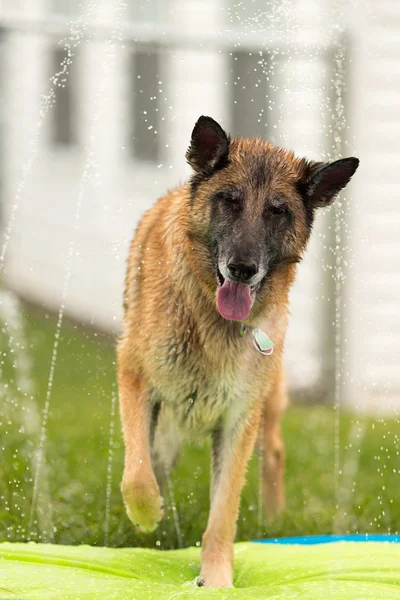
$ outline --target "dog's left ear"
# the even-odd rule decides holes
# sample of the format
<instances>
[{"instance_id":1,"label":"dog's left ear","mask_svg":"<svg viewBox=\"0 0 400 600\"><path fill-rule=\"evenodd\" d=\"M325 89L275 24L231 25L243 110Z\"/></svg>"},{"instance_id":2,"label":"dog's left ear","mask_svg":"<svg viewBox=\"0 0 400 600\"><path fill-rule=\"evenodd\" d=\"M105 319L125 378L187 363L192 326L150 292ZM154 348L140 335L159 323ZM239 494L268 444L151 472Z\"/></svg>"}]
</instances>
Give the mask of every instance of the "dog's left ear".
<instances>
[{"instance_id":1,"label":"dog's left ear","mask_svg":"<svg viewBox=\"0 0 400 600\"><path fill-rule=\"evenodd\" d=\"M353 157L349 158L341 159L331 163L307 163L306 171L303 177L299 183L298 188L306 203L312 206L312 208L324 207L330 205L337 194L346 186L357 169L359 164L359 159Z\"/></svg>"},{"instance_id":2,"label":"dog's left ear","mask_svg":"<svg viewBox=\"0 0 400 600\"><path fill-rule=\"evenodd\" d=\"M211 118L206 116L201 116L196 123L192 133L190 145L186 153L186 158L188 162L196 172L200 173L209 174L214 170L224 167L228 163L230 139L225 132L217 122Z\"/></svg>"}]
</instances>

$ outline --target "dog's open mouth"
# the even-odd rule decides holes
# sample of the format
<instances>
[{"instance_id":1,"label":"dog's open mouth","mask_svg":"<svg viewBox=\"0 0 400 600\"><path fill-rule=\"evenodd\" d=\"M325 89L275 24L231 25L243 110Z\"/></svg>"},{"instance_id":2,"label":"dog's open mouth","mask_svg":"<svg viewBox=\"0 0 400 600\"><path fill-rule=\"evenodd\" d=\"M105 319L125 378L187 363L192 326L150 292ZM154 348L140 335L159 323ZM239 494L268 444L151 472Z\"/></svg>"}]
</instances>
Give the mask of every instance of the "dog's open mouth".
<instances>
[{"instance_id":1,"label":"dog's open mouth","mask_svg":"<svg viewBox=\"0 0 400 600\"><path fill-rule=\"evenodd\" d=\"M244 283L237 283L225 278L217 267L217 279L218 283L217 296L217 306L221 316L228 320L244 321L249 316L258 286L250 286Z\"/></svg>"}]
</instances>

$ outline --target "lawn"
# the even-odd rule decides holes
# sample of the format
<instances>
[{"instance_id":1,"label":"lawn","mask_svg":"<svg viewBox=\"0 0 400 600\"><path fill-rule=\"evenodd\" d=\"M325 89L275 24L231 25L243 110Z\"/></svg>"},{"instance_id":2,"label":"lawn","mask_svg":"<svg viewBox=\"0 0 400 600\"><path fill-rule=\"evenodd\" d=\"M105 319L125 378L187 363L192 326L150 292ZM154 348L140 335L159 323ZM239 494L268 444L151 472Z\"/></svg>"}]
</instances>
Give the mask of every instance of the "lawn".
<instances>
[{"instance_id":1,"label":"lawn","mask_svg":"<svg viewBox=\"0 0 400 600\"><path fill-rule=\"evenodd\" d=\"M209 472L209 445L184 448L181 459L172 475L166 502L166 515L157 531L150 535L138 534L125 515L119 488L123 465L123 450L116 398L114 342L108 338L85 329L65 320L62 325L48 410L43 467L37 489L37 510L30 515L34 486L34 453L39 444L42 413L45 405L57 317L24 305L24 327L34 387L31 391L27 382L19 381L14 366L18 358L18 340L13 339L9 349L7 327L0 323L0 344L2 355L0 381L0 540L23 541L31 539L49 541L61 544L86 544L120 546L179 547L176 523L178 519L184 546L199 544L207 520ZM287 510L269 523L264 519L260 523L258 484L258 458L253 456L242 498L237 539L244 540L264 536L273 537L323 533L398 532L400 519L399 484L399 446L400 426L398 420L362 418L340 413L340 442L335 446L335 415L332 408L314 405L302 406L294 404L284 416L283 432L287 450ZM340 471L335 473L335 456L339 456ZM177 506L174 516L172 499Z\"/></svg>"}]
</instances>

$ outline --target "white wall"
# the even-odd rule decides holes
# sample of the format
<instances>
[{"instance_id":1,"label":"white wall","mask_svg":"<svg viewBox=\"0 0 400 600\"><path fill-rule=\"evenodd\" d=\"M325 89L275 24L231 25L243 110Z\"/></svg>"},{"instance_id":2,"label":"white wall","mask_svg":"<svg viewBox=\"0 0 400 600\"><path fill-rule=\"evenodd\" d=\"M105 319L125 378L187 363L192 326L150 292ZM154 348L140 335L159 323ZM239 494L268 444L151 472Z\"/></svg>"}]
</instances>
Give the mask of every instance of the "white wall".
<instances>
[{"instance_id":1,"label":"white wall","mask_svg":"<svg viewBox=\"0 0 400 600\"><path fill-rule=\"evenodd\" d=\"M399 306L400 284L400 146L398 141L400 133L400 4L397 0L382 0L370 10L360 2L352 16L359 26L353 30L352 45L351 117L352 131L348 145L349 153L356 149L361 159L359 171L352 185L350 224L350 246L348 254L350 265L346 287L346 340L344 392L345 401L361 410L400 410L400 333Z\"/></svg>"}]
</instances>

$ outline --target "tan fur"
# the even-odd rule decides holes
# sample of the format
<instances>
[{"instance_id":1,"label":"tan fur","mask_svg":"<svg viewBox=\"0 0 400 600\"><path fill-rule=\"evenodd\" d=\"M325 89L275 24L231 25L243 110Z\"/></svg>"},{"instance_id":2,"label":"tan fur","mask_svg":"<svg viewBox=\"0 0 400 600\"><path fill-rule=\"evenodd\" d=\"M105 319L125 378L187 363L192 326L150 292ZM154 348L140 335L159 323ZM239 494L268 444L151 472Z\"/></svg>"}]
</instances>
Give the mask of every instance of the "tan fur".
<instances>
[{"instance_id":1,"label":"tan fur","mask_svg":"<svg viewBox=\"0 0 400 600\"><path fill-rule=\"evenodd\" d=\"M293 256L303 251L308 236L304 213L298 204L302 201L293 192L293 183L301 177L308 164L292 154L260 140L232 140L230 154L230 164L200 186L193 201L189 184L182 186L164 196L146 214L140 224L130 250L124 303L125 309L124 329L118 348L118 370L121 412L126 451L122 491L129 517L145 531L153 530L162 516L161 477L153 474L170 468L176 458L177 444L169 444L168 439L213 437L214 457L210 515L203 539L201 578L205 586L232 586L233 547L241 493L247 465L259 431L265 454L264 467L264 487L267 510L280 510L284 505L283 473L284 453L279 426L280 415L286 404L282 357L287 321L288 292L295 276L295 264L287 264L280 267L265 290L257 296L250 315L244 324L262 328L274 342L274 353L267 358L256 351L249 335L239 336L239 323L222 319L216 308L216 281L209 253L200 239L210 219L209 196L227 183L237 183L244 187L251 206L248 219L256 219L262 210L261 190L251 180L251 166L255 160L268 162L270 175L264 186L271 192L284 194L296 216L294 230L285 242ZM151 411L158 404L160 409L152 452L149 443Z\"/></svg>"}]
</instances>

